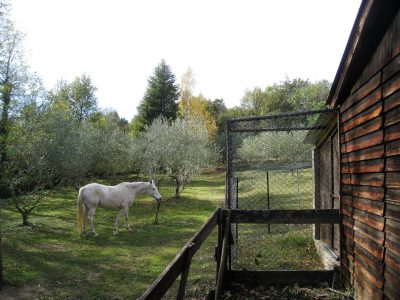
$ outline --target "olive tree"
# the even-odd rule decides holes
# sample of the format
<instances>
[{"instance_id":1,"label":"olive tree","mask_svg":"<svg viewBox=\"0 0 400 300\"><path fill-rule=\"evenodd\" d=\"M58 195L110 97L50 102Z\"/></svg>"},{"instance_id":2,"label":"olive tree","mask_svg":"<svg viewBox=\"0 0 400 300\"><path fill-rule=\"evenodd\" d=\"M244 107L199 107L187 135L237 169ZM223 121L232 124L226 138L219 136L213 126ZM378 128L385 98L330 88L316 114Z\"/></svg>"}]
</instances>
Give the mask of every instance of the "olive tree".
<instances>
[{"instance_id":1,"label":"olive tree","mask_svg":"<svg viewBox=\"0 0 400 300\"><path fill-rule=\"evenodd\" d=\"M311 147L303 142L307 132L301 131L289 132L279 131L277 132L265 132L245 138L238 150L239 158L243 161L245 161L255 165L259 165L266 162L274 164L285 164L305 162L309 161L311 158Z\"/></svg>"},{"instance_id":2,"label":"olive tree","mask_svg":"<svg viewBox=\"0 0 400 300\"><path fill-rule=\"evenodd\" d=\"M207 130L202 119L193 118L178 119L170 123L167 120L159 118L154 121L151 126L147 127L145 133L137 140L142 146L142 165L141 169L145 172L156 172L160 170L164 171L175 183L175 197L179 198L181 193L185 187L191 180L195 176L199 174L202 168L208 165L212 156L211 148L210 148Z\"/></svg>"}]
</instances>

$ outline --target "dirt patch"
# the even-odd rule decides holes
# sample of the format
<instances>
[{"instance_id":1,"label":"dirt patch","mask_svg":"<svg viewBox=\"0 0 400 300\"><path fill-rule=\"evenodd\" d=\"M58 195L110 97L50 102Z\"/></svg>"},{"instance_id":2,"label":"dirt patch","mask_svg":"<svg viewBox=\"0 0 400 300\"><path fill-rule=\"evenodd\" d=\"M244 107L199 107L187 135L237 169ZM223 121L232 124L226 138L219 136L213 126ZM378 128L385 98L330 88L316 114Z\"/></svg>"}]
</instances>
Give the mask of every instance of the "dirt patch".
<instances>
[{"instance_id":1,"label":"dirt patch","mask_svg":"<svg viewBox=\"0 0 400 300\"><path fill-rule=\"evenodd\" d=\"M324 286L318 287L300 287L296 285L292 286L279 287L269 286L247 287L243 285L233 285L231 289L225 292L222 298L226 300L253 299L279 299L283 300L296 299L317 299L315 300L330 299L352 299L347 291L336 291Z\"/></svg>"},{"instance_id":2,"label":"dirt patch","mask_svg":"<svg viewBox=\"0 0 400 300\"><path fill-rule=\"evenodd\" d=\"M7 285L2 287L2 290L0 290L0 299L5 300L28 300L42 298L50 295L45 287L43 287L39 284L37 285L32 285L20 287L16 287Z\"/></svg>"}]
</instances>

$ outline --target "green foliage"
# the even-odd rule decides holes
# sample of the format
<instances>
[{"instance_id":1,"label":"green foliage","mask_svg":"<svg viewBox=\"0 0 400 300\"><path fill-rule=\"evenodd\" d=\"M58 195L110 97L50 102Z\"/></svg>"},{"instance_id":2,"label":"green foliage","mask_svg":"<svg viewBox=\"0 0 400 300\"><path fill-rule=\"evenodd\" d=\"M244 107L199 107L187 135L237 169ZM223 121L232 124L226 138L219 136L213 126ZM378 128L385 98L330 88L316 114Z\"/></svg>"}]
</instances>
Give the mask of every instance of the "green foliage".
<instances>
[{"instance_id":1,"label":"green foliage","mask_svg":"<svg viewBox=\"0 0 400 300\"><path fill-rule=\"evenodd\" d=\"M77 77L70 83L63 81L59 81L55 89L49 93L49 100L54 103L57 102L62 102L67 103L70 109L72 114L80 125L84 120L88 118L98 110L97 105L97 100L95 95L96 87L92 85L91 79L88 75L84 74L79 77Z\"/></svg>"},{"instance_id":2,"label":"green foliage","mask_svg":"<svg viewBox=\"0 0 400 300\"><path fill-rule=\"evenodd\" d=\"M302 131L295 131L293 132L265 132L245 138L242 143L238 151L240 159L255 165L266 163L269 165L274 164L285 164L307 162L311 161L311 150L310 145L303 143L303 141L307 133Z\"/></svg>"},{"instance_id":3,"label":"green foliage","mask_svg":"<svg viewBox=\"0 0 400 300\"><path fill-rule=\"evenodd\" d=\"M178 107L177 101L179 97L179 87L175 82L175 76L164 60L162 60L160 64L155 68L154 73L148 80L148 86L144 96L138 108L137 125L139 131L144 131L145 126L150 126L155 118L162 117L170 121L176 119Z\"/></svg>"},{"instance_id":4,"label":"green foliage","mask_svg":"<svg viewBox=\"0 0 400 300\"><path fill-rule=\"evenodd\" d=\"M211 155L207 130L201 119L192 118L178 119L170 123L164 119L159 118L155 120L151 126L147 127L146 132L136 141L142 146L140 160L142 163L141 171L146 173L153 174L160 170L164 172L173 179L176 185L175 196L178 198L185 186L192 178L200 173L202 167L207 166L210 161Z\"/></svg>"},{"instance_id":5,"label":"green foliage","mask_svg":"<svg viewBox=\"0 0 400 300\"><path fill-rule=\"evenodd\" d=\"M190 188L185 189L181 196L183 201L172 199L163 201L160 210L160 225L153 225L155 201L146 195L136 200L130 211L130 221L133 226L133 233L122 231L117 235L113 235L112 228L117 212L100 208L96 211L95 224L101 237L81 239L76 229L76 206L77 192L73 187L55 189L41 205L33 212L30 219L34 226L30 228L18 226L20 218L11 201L1 201L3 232L4 236L5 278L10 287L0 292L0 298L10 289L15 295L15 299L27 298L38 299L137 299L157 277L191 237L208 218L215 207L221 205L224 197L224 173L206 173L194 179ZM188 287L188 296L195 292L191 290L203 283L212 285L215 278L215 262L213 256L216 236L211 236L202 246L191 266ZM158 188L163 197L169 189L174 188L172 182L169 186ZM136 180L132 175L118 177L119 182ZM95 179L104 184L114 184L108 179Z\"/></svg>"},{"instance_id":6,"label":"green foliage","mask_svg":"<svg viewBox=\"0 0 400 300\"><path fill-rule=\"evenodd\" d=\"M278 84L276 83L271 86L267 86L264 91L261 88L257 87L250 91L247 91L242 99L241 105L246 114L251 115L263 115L271 113L295 111L303 111L319 109L323 108L330 89L330 83L325 80L318 81L313 83L308 80L296 79L288 79Z\"/></svg>"}]
</instances>

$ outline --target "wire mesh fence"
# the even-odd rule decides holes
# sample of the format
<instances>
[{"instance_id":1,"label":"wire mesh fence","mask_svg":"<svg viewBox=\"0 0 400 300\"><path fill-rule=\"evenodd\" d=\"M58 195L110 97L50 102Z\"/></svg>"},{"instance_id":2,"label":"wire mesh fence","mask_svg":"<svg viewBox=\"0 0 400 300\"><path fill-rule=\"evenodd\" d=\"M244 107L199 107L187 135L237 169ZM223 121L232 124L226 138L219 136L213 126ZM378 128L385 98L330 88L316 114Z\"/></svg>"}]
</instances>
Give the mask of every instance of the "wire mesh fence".
<instances>
[{"instance_id":1,"label":"wire mesh fence","mask_svg":"<svg viewBox=\"0 0 400 300\"><path fill-rule=\"evenodd\" d=\"M334 199L338 179L334 170L337 136L324 137L330 132L329 123L336 118L335 110L320 110L318 111L300 112L230 120L227 124L227 207L249 210L255 209L272 210L289 210L323 208L337 208ZM231 248L231 262L233 268L243 269L263 269L276 270L281 269L306 270L323 268L314 245L315 230L313 225L290 225L232 224L232 231L234 244ZM335 241L332 234L334 225L317 225L326 241L330 238L329 245L334 247ZM317 142L323 141L321 146L316 147Z\"/></svg>"}]
</instances>

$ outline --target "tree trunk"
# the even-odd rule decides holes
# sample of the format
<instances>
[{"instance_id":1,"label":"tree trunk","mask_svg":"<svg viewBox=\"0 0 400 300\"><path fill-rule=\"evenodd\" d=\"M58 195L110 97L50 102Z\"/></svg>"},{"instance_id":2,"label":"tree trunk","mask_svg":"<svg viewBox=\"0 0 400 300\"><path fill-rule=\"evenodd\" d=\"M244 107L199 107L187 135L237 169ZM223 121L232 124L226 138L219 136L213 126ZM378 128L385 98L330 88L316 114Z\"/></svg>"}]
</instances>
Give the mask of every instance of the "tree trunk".
<instances>
[{"instance_id":1,"label":"tree trunk","mask_svg":"<svg viewBox=\"0 0 400 300\"><path fill-rule=\"evenodd\" d=\"M176 181L175 198L178 199L180 199L181 188L181 184L179 180L178 179L174 180Z\"/></svg>"},{"instance_id":2,"label":"tree trunk","mask_svg":"<svg viewBox=\"0 0 400 300\"><path fill-rule=\"evenodd\" d=\"M11 88L7 85L9 84L5 84L3 94L2 101L3 103L2 108L2 112L0 122L0 164L1 162L0 169L0 177L3 177L4 173L4 165L7 159L6 145L8 136L9 114L9 108L11 100Z\"/></svg>"},{"instance_id":3,"label":"tree trunk","mask_svg":"<svg viewBox=\"0 0 400 300\"><path fill-rule=\"evenodd\" d=\"M22 213L23 222L23 226L30 226L30 222L29 224L28 219L29 213Z\"/></svg>"}]
</instances>

